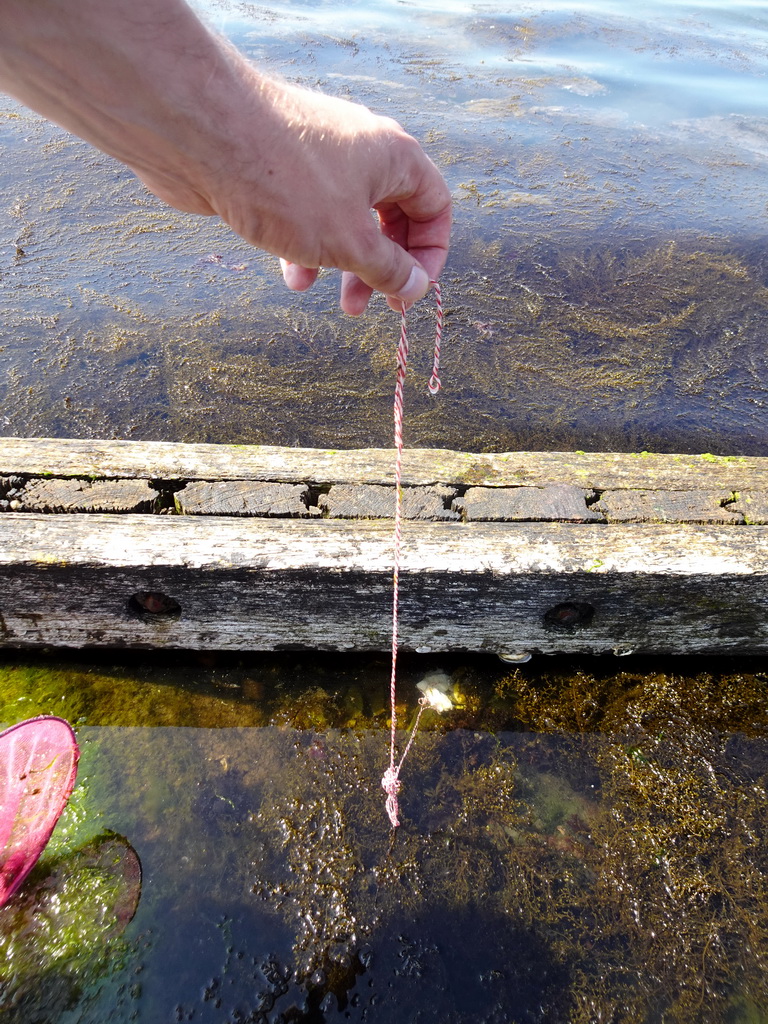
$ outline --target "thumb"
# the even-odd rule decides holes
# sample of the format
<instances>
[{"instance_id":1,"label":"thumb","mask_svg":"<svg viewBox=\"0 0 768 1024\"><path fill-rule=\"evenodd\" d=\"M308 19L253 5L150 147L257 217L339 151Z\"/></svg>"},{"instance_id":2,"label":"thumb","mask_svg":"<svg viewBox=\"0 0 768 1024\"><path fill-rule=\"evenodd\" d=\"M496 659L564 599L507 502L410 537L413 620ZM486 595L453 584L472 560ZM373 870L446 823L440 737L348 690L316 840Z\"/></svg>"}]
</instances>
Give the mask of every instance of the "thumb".
<instances>
[{"instance_id":1,"label":"thumb","mask_svg":"<svg viewBox=\"0 0 768 1024\"><path fill-rule=\"evenodd\" d=\"M388 296L409 303L414 302L426 295L430 286L428 273L424 268L408 250L382 232L374 232L365 250L365 260L361 268L356 270L357 275L370 287Z\"/></svg>"},{"instance_id":2,"label":"thumb","mask_svg":"<svg viewBox=\"0 0 768 1024\"><path fill-rule=\"evenodd\" d=\"M385 288L380 289L389 297L398 299L407 304L413 303L426 295L430 288L430 279L425 269L417 262L413 261L404 285L391 291Z\"/></svg>"},{"instance_id":3,"label":"thumb","mask_svg":"<svg viewBox=\"0 0 768 1024\"><path fill-rule=\"evenodd\" d=\"M342 283L342 307L348 314L357 315L364 310L373 291L383 292L390 300L395 300L394 308L399 309L402 302L409 306L427 294L430 288L430 278L423 266L401 246L381 234L377 234L368 247L366 264L358 269L355 274L344 273Z\"/></svg>"}]
</instances>

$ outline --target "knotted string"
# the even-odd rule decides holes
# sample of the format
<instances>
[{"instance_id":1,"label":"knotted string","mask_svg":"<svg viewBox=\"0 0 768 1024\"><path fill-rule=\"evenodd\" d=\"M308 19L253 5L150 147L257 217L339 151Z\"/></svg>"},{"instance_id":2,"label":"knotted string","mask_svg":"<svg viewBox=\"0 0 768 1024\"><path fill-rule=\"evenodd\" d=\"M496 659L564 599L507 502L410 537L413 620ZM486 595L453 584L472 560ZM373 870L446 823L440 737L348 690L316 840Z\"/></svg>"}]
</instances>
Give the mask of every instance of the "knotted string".
<instances>
[{"instance_id":1,"label":"knotted string","mask_svg":"<svg viewBox=\"0 0 768 1024\"><path fill-rule=\"evenodd\" d=\"M394 399L394 424L396 501L395 506L391 672L390 687L391 721L389 766L382 777L381 784L387 795L385 806L392 828L399 826L398 795L401 789L400 772L415 737L421 716L427 703L423 698L419 700L420 707L407 744L400 759L396 765L396 674L398 646L399 588L400 558L402 533L402 461L403 439L403 388L407 367L409 345L406 322L406 307L403 303L401 314L401 328L397 354L397 372ZM430 393L435 396L440 389L439 365L443 315L440 284L432 280L436 303L436 326L433 369L428 386Z\"/></svg>"}]
</instances>

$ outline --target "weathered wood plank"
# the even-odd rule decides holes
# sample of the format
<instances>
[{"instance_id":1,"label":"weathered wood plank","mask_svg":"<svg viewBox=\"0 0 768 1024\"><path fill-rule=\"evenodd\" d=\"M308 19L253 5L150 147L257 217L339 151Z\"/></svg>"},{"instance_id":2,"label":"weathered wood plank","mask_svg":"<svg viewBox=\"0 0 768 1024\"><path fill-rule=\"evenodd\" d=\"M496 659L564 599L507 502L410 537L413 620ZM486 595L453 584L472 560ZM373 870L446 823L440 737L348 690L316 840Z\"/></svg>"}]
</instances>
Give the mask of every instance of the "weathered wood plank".
<instances>
[{"instance_id":1,"label":"weathered wood plank","mask_svg":"<svg viewBox=\"0 0 768 1024\"><path fill-rule=\"evenodd\" d=\"M469 488L463 497L456 499L454 506L464 513L465 519L473 521L512 521L516 520L549 521L604 522L604 516L587 505L587 494L593 494L571 484L553 484L545 487L494 488L478 487Z\"/></svg>"},{"instance_id":2,"label":"weathered wood plank","mask_svg":"<svg viewBox=\"0 0 768 1024\"><path fill-rule=\"evenodd\" d=\"M165 442L99 441L73 439L0 438L0 475L18 474L105 477L220 480L225 479L254 479L313 484L352 483L391 484L394 480L392 449L372 449L341 451L259 446L180 444ZM556 452L525 452L477 454L431 449L409 449L404 452L403 479L406 485L457 484L467 486L541 486L553 483L570 483L585 488L611 489L641 487L675 490L709 488L733 490L768 490L768 458L734 456Z\"/></svg>"},{"instance_id":3,"label":"weathered wood plank","mask_svg":"<svg viewBox=\"0 0 768 1024\"><path fill-rule=\"evenodd\" d=\"M130 479L92 481L72 479L37 479L28 483L20 490L17 504L20 511L62 513L90 513L122 511L129 512L149 512L154 508L159 497L158 491L148 487L146 481Z\"/></svg>"},{"instance_id":4,"label":"weathered wood plank","mask_svg":"<svg viewBox=\"0 0 768 1024\"><path fill-rule=\"evenodd\" d=\"M317 521L124 515L54 516L6 513L0 516L0 646L113 646L276 650L297 648L387 650L390 630L392 537L390 523L370 521ZM539 651L768 652L768 527L459 523L404 523L403 544L401 635L404 648L416 650ZM130 603L135 594L171 597L179 613L154 615ZM568 603L594 610L577 625L568 627L569 616L552 612Z\"/></svg>"},{"instance_id":5,"label":"weathered wood plank","mask_svg":"<svg viewBox=\"0 0 768 1024\"><path fill-rule=\"evenodd\" d=\"M396 506L396 490L393 486L365 484L336 484L331 487L328 493L319 497L319 507L332 518L394 518ZM446 507L446 503L456 495L456 489L443 486L431 487L404 487L402 494L402 516L407 519L434 521L441 520L456 520L460 518L458 512Z\"/></svg>"},{"instance_id":6,"label":"weathered wood plank","mask_svg":"<svg viewBox=\"0 0 768 1024\"><path fill-rule=\"evenodd\" d=\"M768 492L748 492L740 494L738 499L732 505L733 510L743 515L745 522L754 525L768 525Z\"/></svg>"},{"instance_id":7,"label":"weathered wood plank","mask_svg":"<svg viewBox=\"0 0 768 1024\"><path fill-rule=\"evenodd\" d=\"M392 450L337 452L276 448L149 443L0 439L0 508L29 508L23 500L40 498L43 507L88 509L90 515L0 512L0 647L92 645L240 649L308 648L386 650L391 639L392 522L320 518L319 499L330 514L346 506L331 496L372 494L363 514L388 515L393 505ZM406 481L420 517L430 494L445 517L451 494L469 523L410 521L403 525L402 646L417 650L553 651L766 652L768 646L768 525L744 525L764 521L768 459L566 453L470 454L429 450L405 452ZM104 515L93 511L107 496L125 511L136 488L169 504L175 491L180 509L214 515ZM640 517L717 520L709 526L590 523L595 516L632 519L632 502L642 504ZM471 522L484 511L495 517L579 518L581 523ZM274 514L276 493L282 513L310 508L308 519L238 518ZM74 503L50 499L74 488ZM586 507L594 491L602 502Z\"/></svg>"},{"instance_id":8,"label":"weathered wood plank","mask_svg":"<svg viewBox=\"0 0 768 1024\"><path fill-rule=\"evenodd\" d=\"M287 517L307 517L313 514L308 505L309 489L306 485L238 480L219 481L195 481L188 483L174 495L176 510L182 515L221 515ZM315 514L319 514L319 509L314 509Z\"/></svg>"},{"instance_id":9,"label":"weathered wood plank","mask_svg":"<svg viewBox=\"0 0 768 1024\"><path fill-rule=\"evenodd\" d=\"M664 490L603 491L600 501L593 506L594 510L601 512L610 523L659 523L740 524L744 522L743 514L732 506L733 492L709 490L668 491Z\"/></svg>"}]
</instances>

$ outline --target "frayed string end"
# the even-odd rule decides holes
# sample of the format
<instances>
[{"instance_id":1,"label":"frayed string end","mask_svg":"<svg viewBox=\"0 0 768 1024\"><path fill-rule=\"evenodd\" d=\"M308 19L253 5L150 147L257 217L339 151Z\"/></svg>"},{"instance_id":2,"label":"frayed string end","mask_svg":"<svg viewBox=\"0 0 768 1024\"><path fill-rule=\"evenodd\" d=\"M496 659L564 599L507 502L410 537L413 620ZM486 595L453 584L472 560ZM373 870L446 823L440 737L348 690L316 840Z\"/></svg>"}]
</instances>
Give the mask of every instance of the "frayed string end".
<instances>
[{"instance_id":1,"label":"frayed string end","mask_svg":"<svg viewBox=\"0 0 768 1024\"><path fill-rule=\"evenodd\" d=\"M393 767L389 767L382 777L381 784L387 795L385 806L388 817L393 828L399 827L399 819L398 794L401 788L401 784L398 775L398 769Z\"/></svg>"}]
</instances>

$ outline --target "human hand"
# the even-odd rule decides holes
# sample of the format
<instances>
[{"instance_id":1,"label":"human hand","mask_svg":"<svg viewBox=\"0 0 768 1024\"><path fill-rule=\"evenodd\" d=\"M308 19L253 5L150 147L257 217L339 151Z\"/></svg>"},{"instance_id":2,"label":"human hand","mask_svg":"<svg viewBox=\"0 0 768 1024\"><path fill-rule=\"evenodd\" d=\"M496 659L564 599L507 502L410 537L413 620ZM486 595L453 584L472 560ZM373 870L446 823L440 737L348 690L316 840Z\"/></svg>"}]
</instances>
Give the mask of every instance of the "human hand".
<instances>
[{"instance_id":1,"label":"human hand","mask_svg":"<svg viewBox=\"0 0 768 1024\"><path fill-rule=\"evenodd\" d=\"M397 310L423 296L442 271L447 256L451 222L451 197L443 178L415 140L392 119L376 116L365 108L339 100L295 90L292 97L309 129L300 135L309 158L300 161L290 183L297 199L305 201L297 241L297 254L293 261L280 258L287 287L302 291L315 283L320 265L342 267L341 307L352 316L363 312L374 290L385 293L392 308ZM285 140L287 149L294 143L288 135Z\"/></svg>"},{"instance_id":2,"label":"human hand","mask_svg":"<svg viewBox=\"0 0 768 1024\"><path fill-rule=\"evenodd\" d=\"M373 291L383 292L395 310L422 297L443 269L448 249L451 220L451 195L440 173L415 140L390 118L377 116L363 106L264 78L249 67L242 76L236 96L231 96L226 119L232 123L224 147L217 131L216 162L197 189L197 212L217 214L248 242L280 257L285 283L293 290L305 290L314 283L322 266L342 269L341 307L354 316L364 311ZM188 194L138 171L149 188L172 205L190 209Z\"/></svg>"}]
</instances>

